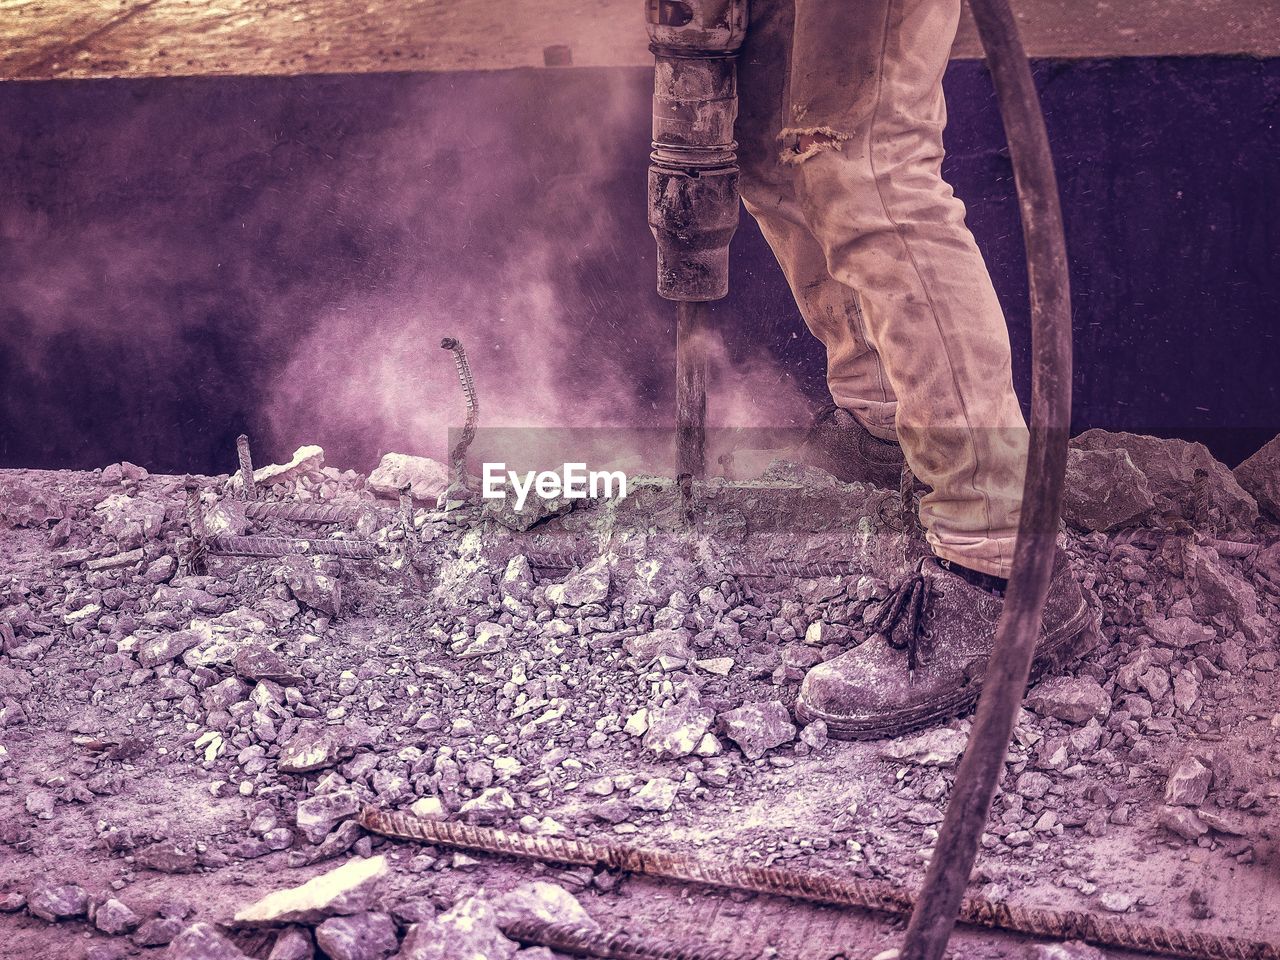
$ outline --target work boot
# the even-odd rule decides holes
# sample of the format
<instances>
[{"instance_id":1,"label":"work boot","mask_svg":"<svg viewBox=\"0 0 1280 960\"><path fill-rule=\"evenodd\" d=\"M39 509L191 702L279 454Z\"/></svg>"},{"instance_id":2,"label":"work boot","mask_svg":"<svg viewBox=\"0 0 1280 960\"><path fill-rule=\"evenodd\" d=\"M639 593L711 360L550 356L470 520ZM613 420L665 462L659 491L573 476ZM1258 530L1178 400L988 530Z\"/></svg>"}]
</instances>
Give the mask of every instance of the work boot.
<instances>
[{"instance_id":1,"label":"work boot","mask_svg":"<svg viewBox=\"0 0 1280 960\"><path fill-rule=\"evenodd\" d=\"M806 437L793 454L798 462L824 470L845 483L857 482L890 489L899 489L905 459L898 444L875 437L849 412L831 402L818 411Z\"/></svg>"},{"instance_id":2,"label":"work boot","mask_svg":"<svg viewBox=\"0 0 1280 960\"><path fill-rule=\"evenodd\" d=\"M873 625L876 632L863 644L812 668L804 679L795 713L805 723L824 720L830 736L840 739L890 738L966 712L977 703L1003 603L1002 581L929 557L885 600ZM1058 549L1031 672L1031 681L1064 665L1099 643L1099 621L1073 576L1065 554Z\"/></svg>"}]
</instances>

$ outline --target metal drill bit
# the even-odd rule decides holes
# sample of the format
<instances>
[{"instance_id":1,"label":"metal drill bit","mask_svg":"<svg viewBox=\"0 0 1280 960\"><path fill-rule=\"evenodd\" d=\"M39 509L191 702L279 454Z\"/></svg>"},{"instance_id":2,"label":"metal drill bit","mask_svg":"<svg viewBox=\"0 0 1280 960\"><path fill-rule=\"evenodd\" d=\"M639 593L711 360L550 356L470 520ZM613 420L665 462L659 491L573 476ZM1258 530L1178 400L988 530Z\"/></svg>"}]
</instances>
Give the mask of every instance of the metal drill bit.
<instances>
[{"instance_id":1,"label":"metal drill bit","mask_svg":"<svg viewBox=\"0 0 1280 960\"><path fill-rule=\"evenodd\" d=\"M706 327L706 304L701 302L682 302L677 303L676 382L677 459L676 478L687 476L697 480L705 477L706 436L706 390L707 368Z\"/></svg>"}]
</instances>

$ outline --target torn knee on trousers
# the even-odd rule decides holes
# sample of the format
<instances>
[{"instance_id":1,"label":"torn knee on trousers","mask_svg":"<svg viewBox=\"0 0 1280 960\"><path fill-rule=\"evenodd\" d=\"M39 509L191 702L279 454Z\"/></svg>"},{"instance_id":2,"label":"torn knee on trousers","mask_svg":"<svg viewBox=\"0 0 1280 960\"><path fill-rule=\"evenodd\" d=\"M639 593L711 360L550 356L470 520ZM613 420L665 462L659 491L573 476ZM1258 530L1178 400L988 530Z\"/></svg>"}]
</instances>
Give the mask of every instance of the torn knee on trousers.
<instances>
[{"instance_id":1,"label":"torn knee on trousers","mask_svg":"<svg viewBox=\"0 0 1280 960\"><path fill-rule=\"evenodd\" d=\"M807 128L785 128L779 136L782 147L780 160L783 164L796 165L827 150L839 150L845 141L849 139L849 135L826 126Z\"/></svg>"}]
</instances>

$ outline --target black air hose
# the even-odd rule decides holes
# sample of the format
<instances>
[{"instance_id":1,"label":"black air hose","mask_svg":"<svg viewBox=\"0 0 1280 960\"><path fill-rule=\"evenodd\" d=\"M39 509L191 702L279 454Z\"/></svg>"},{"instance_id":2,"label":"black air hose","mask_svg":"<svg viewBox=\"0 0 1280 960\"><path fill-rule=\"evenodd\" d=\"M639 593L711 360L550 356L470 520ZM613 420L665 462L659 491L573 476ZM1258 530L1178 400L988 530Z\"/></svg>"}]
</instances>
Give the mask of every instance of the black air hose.
<instances>
[{"instance_id":1,"label":"black air hose","mask_svg":"<svg viewBox=\"0 0 1280 960\"><path fill-rule=\"evenodd\" d=\"M1045 125L1032 75L1008 0L969 0L994 84L1011 155L1022 220L1031 303L1033 373L1029 455L1012 573L973 727L917 904L911 915L901 953L902 960L941 960L956 921L1026 688L1052 572L1065 471L1071 407L1072 335L1067 257L1057 183Z\"/></svg>"}]
</instances>

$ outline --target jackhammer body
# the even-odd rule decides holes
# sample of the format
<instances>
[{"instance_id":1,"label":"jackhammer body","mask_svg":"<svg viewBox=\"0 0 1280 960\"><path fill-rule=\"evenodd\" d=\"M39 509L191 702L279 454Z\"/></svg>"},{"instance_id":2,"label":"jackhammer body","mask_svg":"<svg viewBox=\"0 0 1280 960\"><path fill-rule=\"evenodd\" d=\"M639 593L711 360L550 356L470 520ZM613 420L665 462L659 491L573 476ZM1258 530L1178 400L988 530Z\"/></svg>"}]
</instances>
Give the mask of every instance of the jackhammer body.
<instances>
[{"instance_id":1,"label":"jackhammer body","mask_svg":"<svg viewBox=\"0 0 1280 960\"><path fill-rule=\"evenodd\" d=\"M729 246L739 219L738 170L733 127L737 116L736 54L746 34L747 0L646 0L648 30L655 59L651 163L648 175L648 221L657 243L657 289L662 298L677 301L677 477L702 477L705 471L706 367L706 316L702 303L723 298L728 292Z\"/></svg>"}]
</instances>

